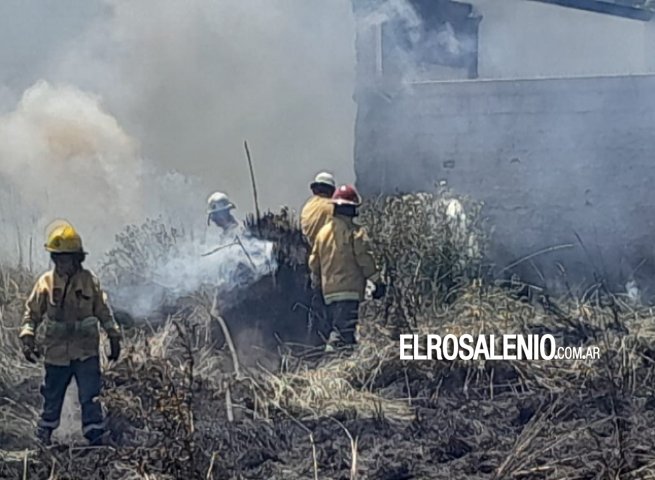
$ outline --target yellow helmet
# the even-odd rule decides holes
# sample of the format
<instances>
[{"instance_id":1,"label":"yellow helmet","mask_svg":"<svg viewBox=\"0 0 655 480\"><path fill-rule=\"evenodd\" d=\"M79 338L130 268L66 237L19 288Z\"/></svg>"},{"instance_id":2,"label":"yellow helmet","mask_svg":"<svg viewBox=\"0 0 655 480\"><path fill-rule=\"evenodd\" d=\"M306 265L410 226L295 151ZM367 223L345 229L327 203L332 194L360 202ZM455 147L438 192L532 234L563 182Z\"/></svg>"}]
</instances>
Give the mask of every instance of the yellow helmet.
<instances>
[{"instance_id":1,"label":"yellow helmet","mask_svg":"<svg viewBox=\"0 0 655 480\"><path fill-rule=\"evenodd\" d=\"M55 253L85 253L83 249L81 237L70 223L62 220L58 220L51 223L46 230L46 239L45 248L48 252Z\"/></svg>"}]
</instances>

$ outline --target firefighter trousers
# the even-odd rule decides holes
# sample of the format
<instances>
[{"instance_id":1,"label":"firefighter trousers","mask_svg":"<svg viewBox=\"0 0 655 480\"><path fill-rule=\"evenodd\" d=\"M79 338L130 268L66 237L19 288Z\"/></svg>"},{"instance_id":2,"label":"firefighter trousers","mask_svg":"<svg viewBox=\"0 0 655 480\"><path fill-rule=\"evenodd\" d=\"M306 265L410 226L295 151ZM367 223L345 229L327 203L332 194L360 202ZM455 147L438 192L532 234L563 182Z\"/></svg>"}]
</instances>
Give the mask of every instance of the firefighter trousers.
<instances>
[{"instance_id":1,"label":"firefighter trousers","mask_svg":"<svg viewBox=\"0 0 655 480\"><path fill-rule=\"evenodd\" d=\"M77 360L73 361L67 366L45 365L46 372L44 382L41 387L41 393L44 399L44 404L42 413L38 426L41 430L52 431L58 427L66 392L72 379L75 378L78 389L78 397L81 408L82 418L82 432L89 442L97 442L104 433L104 425L102 408L97 398L100 394L102 383L99 357L95 356L83 361Z\"/></svg>"},{"instance_id":2,"label":"firefighter trousers","mask_svg":"<svg viewBox=\"0 0 655 480\"><path fill-rule=\"evenodd\" d=\"M328 304L327 309L332 328L328 342L330 344L338 343L340 341L348 345L354 345L356 342L355 334L357 326L358 320L359 301L339 301Z\"/></svg>"}]
</instances>

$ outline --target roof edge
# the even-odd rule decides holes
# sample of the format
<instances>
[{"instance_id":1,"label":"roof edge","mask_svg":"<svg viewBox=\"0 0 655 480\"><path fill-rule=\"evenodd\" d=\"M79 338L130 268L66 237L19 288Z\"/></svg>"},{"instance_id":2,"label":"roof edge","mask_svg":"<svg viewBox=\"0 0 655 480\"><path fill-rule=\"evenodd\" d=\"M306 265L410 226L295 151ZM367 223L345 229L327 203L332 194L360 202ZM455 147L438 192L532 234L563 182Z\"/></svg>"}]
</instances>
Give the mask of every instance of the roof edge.
<instances>
[{"instance_id":1,"label":"roof edge","mask_svg":"<svg viewBox=\"0 0 655 480\"><path fill-rule=\"evenodd\" d=\"M551 4L555 5L598 13L605 14L636 20L644 21L646 22L652 20L655 15L655 11L605 1L595 0L529 0L535 2Z\"/></svg>"}]
</instances>

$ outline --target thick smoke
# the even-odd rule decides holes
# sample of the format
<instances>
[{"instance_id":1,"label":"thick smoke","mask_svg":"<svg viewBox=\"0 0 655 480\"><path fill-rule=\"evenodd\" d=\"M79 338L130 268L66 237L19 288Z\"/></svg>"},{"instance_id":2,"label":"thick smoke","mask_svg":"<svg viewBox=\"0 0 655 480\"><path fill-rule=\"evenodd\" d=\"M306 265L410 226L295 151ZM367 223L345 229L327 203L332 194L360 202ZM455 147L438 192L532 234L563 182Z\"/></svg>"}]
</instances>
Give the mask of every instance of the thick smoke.
<instances>
[{"instance_id":1,"label":"thick smoke","mask_svg":"<svg viewBox=\"0 0 655 480\"><path fill-rule=\"evenodd\" d=\"M78 30L76 34L60 33L58 42L48 33L52 47L43 46L43 58L16 48L27 66L20 70L21 57L13 58L10 43L27 42L28 33L9 29L1 58L9 57L6 76L0 73L2 106L12 119L25 112L23 93L40 77L52 86L35 85L31 97L39 92L62 104L75 95L100 100L101 111L113 118L122 137L116 148L127 159L93 171L92 184L101 198L85 200L85 208L99 211L97 222L79 215L81 230L94 233L101 224L115 225L125 209L114 208L115 202L130 204L129 199L106 203L107 196L122 195L139 172L133 158L145 157L158 172L173 170L196 179L195 206L194 212L178 207L177 216L202 216L205 198L214 190L227 190L243 212L253 208L248 171L242 141L248 140L252 151L262 208L298 207L308 194L308 182L319 169L333 170L340 181L352 181L354 60L354 24L349 0L310 3L302 0L286 0L241 2L237 0L217 2L209 0L131 2L112 0L81 9L85 22L74 22L63 14L54 18ZM6 18L23 18L39 26L40 16L27 15L24 3L14 2L3 7ZM128 222L147 206L144 199L133 202L122 220ZM31 197L41 181L37 179L24 190L25 181L14 186L22 198ZM10 185L15 179L15 160L10 173L5 170L8 160L2 159L0 173ZM70 172L80 186L86 184L86 172ZM99 171L112 170L100 185ZM32 177L45 174L35 164ZM107 226L102 233L111 238L115 232ZM30 132L17 132L18 136L26 140ZM51 155L42 149L29 155ZM88 120L81 114L75 121L82 124ZM53 154L65 157L68 152L60 149ZM169 207L174 208L175 197L171 193ZM15 152L4 150L3 155L15 156ZM51 210L36 215L49 217ZM75 8L67 13L75 17Z\"/></svg>"},{"instance_id":2,"label":"thick smoke","mask_svg":"<svg viewBox=\"0 0 655 480\"><path fill-rule=\"evenodd\" d=\"M144 165L138 156L136 143L101 106L98 99L73 87L54 87L45 82L40 82L27 90L14 111L0 118L0 179L6 187L0 190L2 214L3 255L13 256L20 249L26 258L30 246L23 235L31 237L34 243L43 244L43 229L50 219L62 217L83 226L90 235L99 240L100 228L117 229L121 223L137 221L143 213L144 198L140 180L144 172ZM108 247L108 242L101 242L100 247ZM6 249L8 244L17 249Z\"/></svg>"},{"instance_id":3,"label":"thick smoke","mask_svg":"<svg viewBox=\"0 0 655 480\"><path fill-rule=\"evenodd\" d=\"M262 207L277 208L281 205L299 206L308 194L309 179L320 169L331 169L343 181L352 181L352 158L355 105L351 98L354 88L354 28L350 0L307 2L303 0L277 0L229 1L197 0L182 2L171 0L137 2L114 0L107 2L109 13L96 19L75 41L52 58L48 72L57 81L70 82L92 92L100 92L123 126L141 143L144 156L155 160L158 166L202 178L202 198L215 189L228 189L241 209L253 207L243 141L248 139L253 155Z\"/></svg>"},{"instance_id":4,"label":"thick smoke","mask_svg":"<svg viewBox=\"0 0 655 480\"><path fill-rule=\"evenodd\" d=\"M173 172L163 172L150 162L139 157L137 144L103 108L98 98L72 87L54 87L45 82L40 82L25 92L16 110L0 119L0 153L3 181L10 187L1 191L4 245L11 246L5 254L11 257L18 251L24 266L33 256L40 257L42 238L40 234L49 218L65 218L80 226L88 250L101 252L112 247L115 238L110 232L119 232L128 224L138 224L146 217L162 216L160 220L186 233L175 242L167 256L158 257L139 272L148 287L135 291L132 285L113 289L117 303L136 315L147 315L160 303L164 294L178 296L192 293L205 283L227 290L244 287L275 270L271 243L243 236L236 245L233 237L221 237L199 226L205 221L203 196L194 207L190 201L199 193L198 180ZM158 244L135 244L134 255L139 254L139 248L156 251ZM198 213L196 221L187 221L180 215L184 209ZM206 257L202 255L217 246L231 245ZM21 235L30 232L31 245ZM103 258L96 254L94 264ZM44 267L37 259L35 267Z\"/></svg>"},{"instance_id":5,"label":"thick smoke","mask_svg":"<svg viewBox=\"0 0 655 480\"><path fill-rule=\"evenodd\" d=\"M0 191L2 258L18 259L25 266L42 267L47 260L42 248L46 226L53 218L63 218L72 222L82 233L92 263L97 263L114 242L114 236L128 224L139 223L149 216L162 216L188 229L197 229L202 220L203 198L198 199L199 180L171 171L162 171L154 162L140 158L138 142L125 131L104 107L98 97L71 86L54 86L42 80L26 91L14 111L0 117L0 182L5 186ZM185 210L198 212L198 221L190 222L180 214Z\"/></svg>"},{"instance_id":6,"label":"thick smoke","mask_svg":"<svg viewBox=\"0 0 655 480\"><path fill-rule=\"evenodd\" d=\"M397 82L395 87L407 90L412 90L411 82L426 80L462 78L467 78L468 72L462 64L463 59L472 58L476 50L476 39L473 35L456 32L452 24L438 17L424 18L423 11L430 8L430 2L423 2L422 9L418 7L417 3L406 0L388 0L383 2L369 2L360 6L358 12L358 27L365 37L372 31L378 30L380 38L375 40L380 51L379 67L388 87L391 79ZM474 9L473 16L477 15Z\"/></svg>"},{"instance_id":7,"label":"thick smoke","mask_svg":"<svg viewBox=\"0 0 655 480\"><path fill-rule=\"evenodd\" d=\"M248 140L253 157L261 208L298 207L309 194L308 183L318 170L333 170L339 182L353 181L354 69L354 23L350 1L310 2L303 0L156 1L90 0L68 10L54 4L45 7L30 0L25 2L9 1L0 7L3 19L11 18L35 28L5 28L0 35L0 101L0 256L41 270L49 261L42 247L45 226L56 217L70 220L82 233L92 269L98 267L124 226L156 217L187 232L177 257L144 273L181 295L202 283L251 281L272 269L269 243L244 240L256 266L248 275L235 266L243 255L233 247L212 256L200 258L199 254L214 246L205 223L205 201L210 193L219 189L231 195L240 218L253 209L252 190L242 142ZM146 295L141 300L146 311L154 300Z\"/></svg>"},{"instance_id":8,"label":"thick smoke","mask_svg":"<svg viewBox=\"0 0 655 480\"><path fill-rule=\"evenodd\" d=\"M383 2L370 1L362 6L361 18L359 25L364 28L369 28L387 22L402 22L406 28L416 31L421 27L422 21L418 14L411 4L406 0L388 0Z\"/></svg>"},{"instance_id":9,"label":"thick smoke","mask_svg":"<svg viewBox=\"0 0 655 480\"><path fill-rule=\"evenodd\" d=\"M167 300L177 298L195 293L203 286L209 285L222 293L223 307L230 307L225 303L231 291L245 288L266 275L274 273L277 268L272 243L256 239L243 234L229 235L212 234L204 241L186 237L177 242L166 255L145 266L139 273L146 281L135 284L121 284L111 289L112 298L120 308L138 317L146 316Z\"/></svg>"}]
</instances>

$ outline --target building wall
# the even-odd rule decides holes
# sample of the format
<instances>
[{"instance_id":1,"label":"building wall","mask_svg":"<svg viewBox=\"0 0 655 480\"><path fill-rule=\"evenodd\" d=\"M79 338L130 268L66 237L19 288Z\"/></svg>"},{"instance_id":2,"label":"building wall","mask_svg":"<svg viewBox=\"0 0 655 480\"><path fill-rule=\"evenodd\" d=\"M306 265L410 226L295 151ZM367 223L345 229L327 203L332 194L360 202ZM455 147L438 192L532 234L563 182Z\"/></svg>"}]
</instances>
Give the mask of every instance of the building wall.
<instances>
[{"instance_id":1,"label":"building wall","mask_svg":"<svg viewBox=\"0 0 655 480\"><path fill-rule=\"evenodd\" d=\"M646 33L650 24L635 20L525 0L465 0L473 5L483 17L479 33L479 78L524 78L585 75L631 74L655 71L655 61L648 61L655 51L655 36L647 40Z\"/></svg>"},{"instance_id":2,"label":"building wall","mask_svg":"<svg viewBox=\"0 0 655 480\"><path fill-rule=\"evenodd\" d=\"M384 193L431 190L436 182L444 180L457 191L486 202L486 213L495 229L491 257L500 266L544 248L569 243L576 247L537 257L534 264L550 282L558 282L555 262L560 261L567 267L573 281L592 281L594 271L609 273L615 286L621 284L643 260L637 275L655 279L655 191L653 183L655 176L655 75L507 81L490 80L482 81L425 82L383 96L370 90L358 97L359 108L356 130L355 162L358 186L365 195ZM531 263L523 263L518 271L537 283L542 282ZM581 248L575 233L581 237L589 253Z\"/></svg>"},{"instance_id":3,"label":"building wall","mask_svg":"<svg viewBox=\"0 0 655 480\"><path fill-rule=\"evenodd\" d=\"M374 27L358 22L357 48L358 66L355 165L358 186L365 195L431 190L442 179L457 191L483 201L494 232L490 258L501 267L521 257L552 246L570 244L575 246L541 255L515 269L530 280L542 284L541 274L554 286L563 287L557 261L566 267L571 283L594 281L594 274L607 273L616 289L634 274L652 284L655 273L655 196L651 179L655 178L655 76L645 72L655 72L655 22L648 23L523 0L469 0L484 17L479 27L479 80L469 81L456 74L451 81L410 82L381 72Z\"/></svg>"},{"instance_id":4,"label":"building wall","mask_svg":"<svg viewBox=\"0 0 655 480\"><path fill-rule=\"evenodd\" d=\"M481 15L477 42L478 58L478 74L480 78L531 78L629 74L655 72L655 21L647 22L526 0L461 0L474 6L476 15ZM411 65L397 59L379 59L380 39L376 37L376 21L362 19L362 13L356 11L358 22L357 48L360 79L368 81L379 72L379 64L396 63L405 71L399 75L395 72L384 72L404 79L420 77L424 79L466 79L466 71L435 66L432 72L417 72ZM408 13L377 15L377 21L385 21L399 29ZM405 54L405 60L411 60L411 52Z\"/></svg>"},{"instance_id":5,"label":"building wall","mask_svg":"<svg viewBox=\"0 0 655 480\"><path fill-rule=\"evenodd\" d=\"M644 61L647 69L651 72L655 72L655 20L652 20L644 26L645 30L644 53Z\"/></svg>"}]
</instances>

